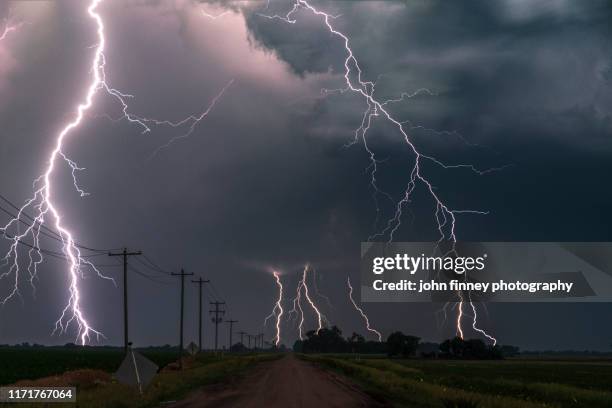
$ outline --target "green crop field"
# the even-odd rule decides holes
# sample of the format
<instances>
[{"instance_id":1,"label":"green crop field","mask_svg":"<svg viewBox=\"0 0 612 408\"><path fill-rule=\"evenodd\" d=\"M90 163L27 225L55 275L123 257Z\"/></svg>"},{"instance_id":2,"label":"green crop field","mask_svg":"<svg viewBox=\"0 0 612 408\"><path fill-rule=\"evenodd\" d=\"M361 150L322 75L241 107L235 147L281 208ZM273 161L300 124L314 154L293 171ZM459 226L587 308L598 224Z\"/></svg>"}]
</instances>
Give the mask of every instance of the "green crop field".
<instances>
[{"instance_id":1,"label":"green crop field","mask_svg":"<svg viewBox=\"0 0 612 408\"><path fill-rule=\"evenodd\" d=\"M392 403L397 407L482 408L496 407L503 408L534 407L585 407L594 408L612 407L612 363L605 361L540 361L528 360L478 361L444 360L394 360L383 358L362 358L319 355L315 356L303 355L304 359L338 371L354 379L368 392Z\"/></svg>"},{"instance_id":2,"label":"green crop field","mask_svg":"<svg viewBox=\"0 0 612 408\"><path fill-rule=\"evenodd\" d=\"M0 385L10 384L20 380L30 380L63 373L69 371L83 368L113 372L118 368L124 356L123 350L116 348L92 347L0 347ZM177 351L172 349L165 349L158 348L145 350L141 353L161 367L177 359Z\"/></svg>"}]
</instances>

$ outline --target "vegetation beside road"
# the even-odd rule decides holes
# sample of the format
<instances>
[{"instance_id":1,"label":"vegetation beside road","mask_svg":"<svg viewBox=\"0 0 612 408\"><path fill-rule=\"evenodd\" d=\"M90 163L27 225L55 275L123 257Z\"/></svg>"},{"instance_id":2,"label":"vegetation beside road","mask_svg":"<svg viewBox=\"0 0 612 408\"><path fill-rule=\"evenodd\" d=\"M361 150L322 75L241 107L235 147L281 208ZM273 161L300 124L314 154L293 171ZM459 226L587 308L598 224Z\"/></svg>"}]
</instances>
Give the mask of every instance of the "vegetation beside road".
<instances>
[{"instance_id":1,"label":"vegetation beside road","mask_svg":"<svg viewBox=\"0 0 612 408\"><path fill-rule=\"evenodd\" d=\"M141 396L136 388L117 383L116 380L100 381L88 381L84 383L73 383L64 385L77 387L77 403L52 404L58 408L64 407L103 408L136 408L155 407L164 402L178 400L185 396L191 391L203 386L220 382L230 378L234 379L247 369L260 362L273 360L281 357L283 354L267 354L237 355L225 355L203 354L185 360L185 370L161 370ZM20 407L37 407L41 404L24 404Z\"/></svg>"},{"instance_id":2,"label":"vegetation beside road","mask_svg":"<svg viewBox=\"0 0 612 408\"><path fill-rule=\"evenodd\" d=\"M98 370L110 373L116 371L125 355L122 348L112 347L80 347L73 345L50 347L22 345L24 346L0 346L0 360L1 364L0 377L0 385L12 384L20 380L31 380L61 374L68 371L83 369ZM172 347L150 347L138 351L159 366L163 367L172 362L177 360L178 350Z\"/></svg>"},{"instance_id":3,"label":"vegetation beside road","mask_svg":"<svg viewBox=\"0 0 612 408\"><path fill-rule=\"evenodd\" d=\"M356 359L355 355L338 356L318 355L301 355L301 358L335 370L355 380L370 394L386 399L399 407L480 408L581 407L600 408L612 406L612 392L609 385L612 379L612 363L513 361L473 361L396 359L378 358Z\"/></svg>"}]
</instances>

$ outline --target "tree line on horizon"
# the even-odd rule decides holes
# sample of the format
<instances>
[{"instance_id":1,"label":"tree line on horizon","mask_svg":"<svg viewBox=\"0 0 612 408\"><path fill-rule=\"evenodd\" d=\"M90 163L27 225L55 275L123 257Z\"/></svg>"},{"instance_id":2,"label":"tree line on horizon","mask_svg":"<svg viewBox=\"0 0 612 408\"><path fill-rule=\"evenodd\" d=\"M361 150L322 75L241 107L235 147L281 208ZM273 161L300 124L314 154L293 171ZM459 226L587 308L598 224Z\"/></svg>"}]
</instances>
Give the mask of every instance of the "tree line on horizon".
<instances>
[{"instance_id":1,"label":"tree line on horizon","mask_svg":"<svg viewBox=\"0 0 612 408\"><path fill-rule=\"evenodd\" d=\"M459 359L500 359L517 355L520 351L518 347L509 345L495 346L488 345L480 339L469 339L465 340L457 337L438 343L421 342L421 338L397 331L390 334L385 341L368 341L360 334L353 332L350 337L343 337L341 329L336 326L329 328L323 328L319 331L313 330L307 332L304 340L296 340L293 346L294 352L307 353L347 353L370 354L386 354L390 357L406 358L411 357Z\"/></svg>"}]
</instances>

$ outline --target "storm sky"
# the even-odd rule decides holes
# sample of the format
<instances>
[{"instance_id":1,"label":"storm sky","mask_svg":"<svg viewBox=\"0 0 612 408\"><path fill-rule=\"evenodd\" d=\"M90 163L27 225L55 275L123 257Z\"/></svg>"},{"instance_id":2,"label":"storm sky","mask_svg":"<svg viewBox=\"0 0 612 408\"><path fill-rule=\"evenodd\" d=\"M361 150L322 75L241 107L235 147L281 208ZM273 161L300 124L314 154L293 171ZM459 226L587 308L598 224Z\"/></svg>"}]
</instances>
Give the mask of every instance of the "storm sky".
<instances>
[{"instance_id":1,"label":"storm sky","mask_svg":"<svg viewBox=\"0 0 612 408\"><path fill-rule=\"evenodd\" d=\"M91 195L79 197L66 165L53 176L58 205L79 242L98 249L126 247L142 251L167 271L184 269L212 280L239 330L257 334L274 304L277 291L269 267L281 269L286 293L293 297L298 274L306 261L314 265L318 289L331 299L316 298L330 320L348 334L366 329L347 297L346 276L358 283L360 242L382 229L395 210L390 200L381 200L379 223L368 172L368 155L360 143L349 147L366 107L363 99L349 93L322 94L320 89L343 89L345 49L341 41L329 34L320 18L299 10L295 25L261 16L288 13L292 1L202 3L185 0L105 0L98 9L106 24L106 79L111 86L130 95L130 111L141 116L175 120L203 111L228 81L235 81L193 133L153 155L154 151L185 129L154 128L149 134L129 122L110 120L121 116L121 105L101 91L83 125L67 138L65 153L87 170L78 173L79 184ZM334 26L349 37L366 79L377 82L377 96L384 101L425 87L431 91L389 106L394 115L412 126L410 137L422 151L452 164L469 162L480 168L505 167L480 177L465 169L445 170L427 164L423 169L451 208L487 210L489 215L461 215L457 222L457 239L468 241L612 241L612 197L608 178L612 171L612 8L607 1L532 0L406 1L312 1L318 8L336 16ZM20 204L31 195L32 181L41 174L58 131L71 118L88 82L96 35L84 1L3 1L0 6L0 33L6 21L23 24L0 44L0 194ZM490 304L479 322L502 342L528 349L609 349L612 339L609 304ZM65 303L67 282L66 263L50 258L41 268L35 294L24 280L21 297L0 308L0 344L28 341L55 345L73 341L76 331L50 336ZM129 262L153 279L129 272L131 340L137 345L178 343L179 281L153 272L134 259ZM436 319L437 304L364 304L374 325L386 335L397 329L435 342L454 335L454 324ZM379 185L397 201L402 196L414 158L398 131L377 118L367 138L379 160ZM105 334L104 344L122 343L122 289L88 271L82 281L83 307L93 326ZM437 240L431 198L418 188L394 240ZM196 286L187 285L186 340L196 340ZM98 257L101 270L122 282L116 258ZM292 324L284 324L283 343L291 345L298 334ZM57 242L43 238L41 246L58 251ZM205 320L206 344L212 343L210 319ZM6 294L12 282L1 280L0 290ZM226 344L227 325L222 325L221 344ZM307 314L307 327L314 328L313 316Z\"/></svg>"}]
</instances>

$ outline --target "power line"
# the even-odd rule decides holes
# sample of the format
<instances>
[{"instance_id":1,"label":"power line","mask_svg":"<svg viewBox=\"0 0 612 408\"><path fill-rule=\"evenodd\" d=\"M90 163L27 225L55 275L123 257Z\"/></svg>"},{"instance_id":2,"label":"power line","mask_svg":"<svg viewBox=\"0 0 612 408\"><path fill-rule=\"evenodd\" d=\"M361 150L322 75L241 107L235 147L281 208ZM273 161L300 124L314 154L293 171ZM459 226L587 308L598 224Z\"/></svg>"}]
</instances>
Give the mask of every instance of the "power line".
<instances>
[{"instance_id":1,"label":"power line","mask_svg":"<svg viewBox=\"0 0 612 408\"><path fill-rule=\"evenodd\" d=\"M155 269L161 273L168 274L166 275L171 275L171 272L162 268L148 257L145 255L143 255L144 259Z\"/></svg>"},{"instance_id":2,"label":"power line","mask_svg":"<svg viewBox=\"0 0 612 408\"><path fill-rule=\"evenodd\" d=\"M215 294L215 298L216 297L220 300L225 301L224 297L220 295L219 291L217 289L212 282L211 282L210 286L212 290Z\"/></svg>"},{"instance_id":3,"label":"power line","mask_svg":"<svg viewBox=\"0 0 612 408\"><path fill-rule=\"evenodd\" d=\"M172 282L159 280L156 276L149 275L139 270L132 265L128 265L128 269L133 272L150 281L157 284L164 285L170 285L174 284Z\"/></svg>"},{"instance_id":4,"label":"power line","mask_svg":"<svg viewBox=\"0 0 612 408\"><path fill-rule=\"evenodd\" d=\"M7 199L4 195L0 194L0 200L5 202L16 211L17 211L24 217L28 219L33 223L38 223L38 227L32 225L35 224L30 224L10 211L1 206L0 207L1 210L13 218L29 227L37 228L38 230L42 229L48 232L40 231L40 233L50 238L63 243L64 241L60 233L48 227L25 212L11 201ZM97 249L75 242L74 245L79 248L93 252L104 253L104 256L108 251L117 249L118 248L108 249Z\"/></svg>"},{"instance_id":5,"label":"power line","mask_svg":"<svg viewBox=\"0 0 612 408\"><path fill-rule=\"evenodd\" d=\"M149 270L158 274L158 276L161 275L166 276L170 276L170 273L167 273L163 271L158 267L153 265L149 262L145 262L141 257L138 257L137 260L140 264ZM142 258L146 258L147 257L143 254Z\"/></svg>"}]
</instances>

